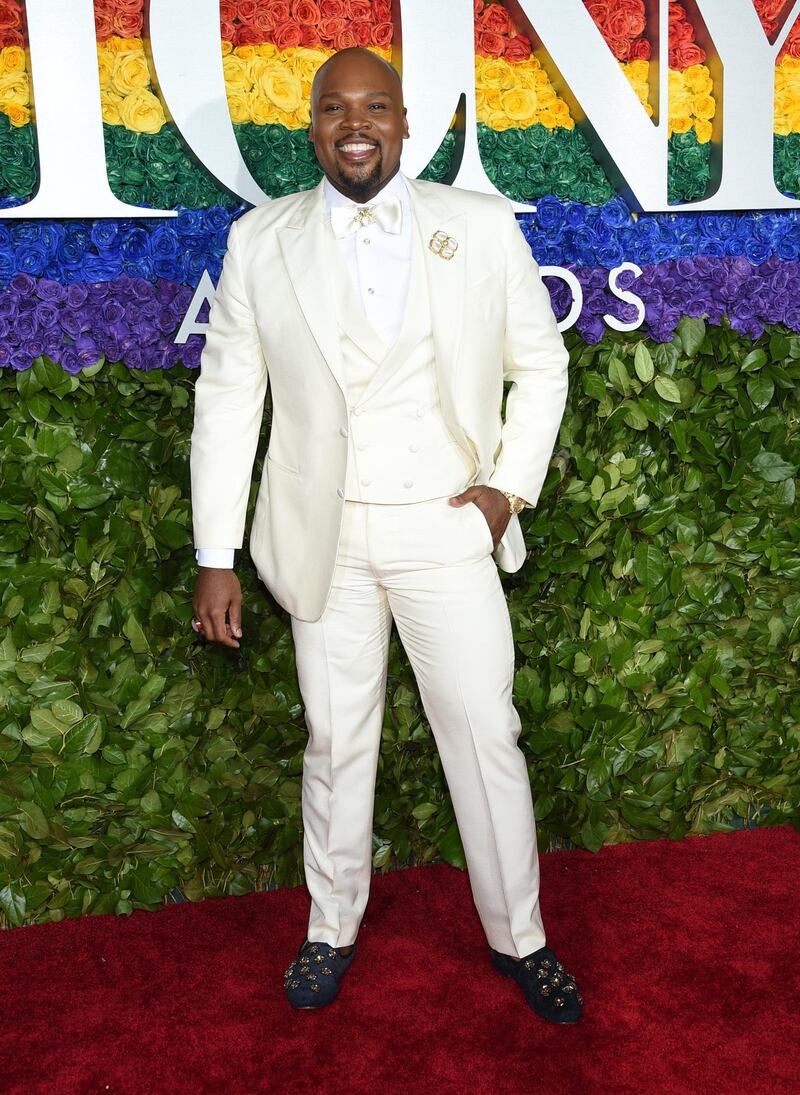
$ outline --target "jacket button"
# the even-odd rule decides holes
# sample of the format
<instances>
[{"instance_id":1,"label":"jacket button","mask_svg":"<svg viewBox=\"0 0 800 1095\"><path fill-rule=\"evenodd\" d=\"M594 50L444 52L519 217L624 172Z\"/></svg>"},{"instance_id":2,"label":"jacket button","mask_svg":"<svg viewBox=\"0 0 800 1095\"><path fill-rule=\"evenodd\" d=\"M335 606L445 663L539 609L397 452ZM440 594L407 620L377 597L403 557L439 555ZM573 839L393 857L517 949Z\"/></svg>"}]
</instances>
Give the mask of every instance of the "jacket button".
<instances>
[{"instance_id":1,"label":"jacket button","mask_svg":"<svg viewBox=\"0 0 800 1095\"><path fill-rule=\"evenodd\" d=\"M337 493L340 498L344 498L344 489L340 487L340 488L337 489Z\"/></svg>"},{"instance_id":2,"label":"jacket button","mask_svg":"<svg viewBox=\"0 0 800 1095\"><path fill-rule=\"evenodd\" d=\"M339 431L341 436L345 438L348 437L348 431L347 427L343 426L342 426Z\"/></svg>"},{"instance_id":3,"label":"jacket button","mask_svg":"<svg viewBox=\"0 0 800 1095\"><path fill-rule=\"evenodd\" d=\"M413 481L409 480L406 480L403 485L406 489L413 487Z\"/></svg>"},{"instance_id":4,"label":"jacket button","mask_svg":"<svg viewBox=\"0 0 800 1095\"><path fill-rule=\"evenodd\" d=\"M409 451L413 453L417 453L420 449L420 445L415 443L409 445Z\"/></svg>"}]
</instances>

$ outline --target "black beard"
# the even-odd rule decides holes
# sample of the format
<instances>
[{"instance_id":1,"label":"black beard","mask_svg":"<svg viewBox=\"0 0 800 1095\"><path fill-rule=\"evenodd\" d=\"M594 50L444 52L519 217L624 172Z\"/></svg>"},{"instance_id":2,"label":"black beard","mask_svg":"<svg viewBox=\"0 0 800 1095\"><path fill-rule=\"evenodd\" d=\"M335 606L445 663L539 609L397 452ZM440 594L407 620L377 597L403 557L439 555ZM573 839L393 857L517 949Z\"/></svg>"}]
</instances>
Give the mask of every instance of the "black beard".
<instances>
[{"instance_id":1,"label":"black beard","mask_svg":"<svg viewBox=\"0 0 800 1095\"><path fill-rule=\"evenodd\" d=\"M340 168L337 172L337 180L341 185L342 189L357 197L366 196L376 189L382 178L383 166L382 155L379 150L378 158L368 173L357 176L349 176Z\"/></svg>"}]
</instances>

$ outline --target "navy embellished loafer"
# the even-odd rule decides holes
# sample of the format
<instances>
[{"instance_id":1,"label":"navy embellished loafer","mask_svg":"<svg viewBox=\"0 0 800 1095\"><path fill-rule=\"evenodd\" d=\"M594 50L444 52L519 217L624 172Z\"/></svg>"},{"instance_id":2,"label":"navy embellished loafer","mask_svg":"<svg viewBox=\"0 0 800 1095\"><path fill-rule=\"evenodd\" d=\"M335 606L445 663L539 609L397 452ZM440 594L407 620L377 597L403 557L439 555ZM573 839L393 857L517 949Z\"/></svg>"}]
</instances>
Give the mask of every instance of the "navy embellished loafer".
<instances>
[{"instance_id":1,"label":"navy embellished loafer","mask_svg":"<svg viewBox=\"0 0 800 1095\"><path fill-rule=\"evenodd\" d=\"M551 948L546 947L518 960L491 949L491 958L494 968L504 975L516 980L522 989L529 1005L542 1019L561 1024L576 1023L581 1017L583 1000L574 977L566 971Z\"/></svg>"},{"instance_id":2,"label":"navy embellished loafer","mask_svg":"<svg viewBox=\"0 0 800 1095\"><path fill-rule=\"evenodd\" d=\"M335 948L324 943L306 941L302 945L296 958L286 970L284 981L284 991L291 1005L298 1009L319 1008L332 1003L339 993L341 979L355 957L355 945L348 955L343 955Z\"/></svg>"}]
</instances>

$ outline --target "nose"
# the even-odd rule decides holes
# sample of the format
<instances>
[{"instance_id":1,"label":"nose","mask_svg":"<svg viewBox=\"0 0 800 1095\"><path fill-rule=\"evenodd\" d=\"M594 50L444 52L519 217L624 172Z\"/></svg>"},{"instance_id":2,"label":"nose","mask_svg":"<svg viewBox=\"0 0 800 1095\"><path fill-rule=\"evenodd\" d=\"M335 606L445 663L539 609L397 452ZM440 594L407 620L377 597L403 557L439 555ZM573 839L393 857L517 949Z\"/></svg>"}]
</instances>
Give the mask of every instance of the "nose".
<instances>
[{"instance_id":1,"label":"nose","mask_svg":"<svg viewBox=\"0 0 800 1095\"><path fill-rule=\"evenodd\" d=\"M369 116L363 108L352 106L347 108L341 119L341 125L348 130L352 130L369 128L371 124Z\"/></svg>"}]
</instances>

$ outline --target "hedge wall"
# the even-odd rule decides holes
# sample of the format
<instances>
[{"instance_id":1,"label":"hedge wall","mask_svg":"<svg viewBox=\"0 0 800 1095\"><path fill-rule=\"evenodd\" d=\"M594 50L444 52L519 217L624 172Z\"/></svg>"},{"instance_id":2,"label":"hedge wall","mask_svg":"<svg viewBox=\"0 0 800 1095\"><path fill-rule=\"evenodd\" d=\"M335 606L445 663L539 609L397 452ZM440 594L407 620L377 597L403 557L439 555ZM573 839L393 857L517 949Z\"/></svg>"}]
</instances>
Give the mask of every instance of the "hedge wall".
<instances>
[{"instance_id":1,"label":"hedge wall","mask_svg":"<svg viewBox=\"0 0 800 1095\"><path fill-rule=\"evenodd\" d=\"M189 372L139 373L106 363L72 378L42 358L29 372L0 376L0 480L0 902L4 925L160 905L164 900L239 892L301 878L300 777L305 734L287 623L243 561L246 644L240 657L200 645L189 628L192 573L186 469L193 379ZM597 850L603 843L797 819L800 796L800 696L796 690L800 623L800 526L797 516L799 338L776 329L758 343L688 319L672 344L658 345L610 332L597 347L571 336L572 390L557 452L540 505L527 518L529 564L507 583L518 653L516 688L544 848L563 839ZM443 778L407 663L393 647L376 808L375 866L431 859L464 862Z\"/></svg>"}]
</instances>

